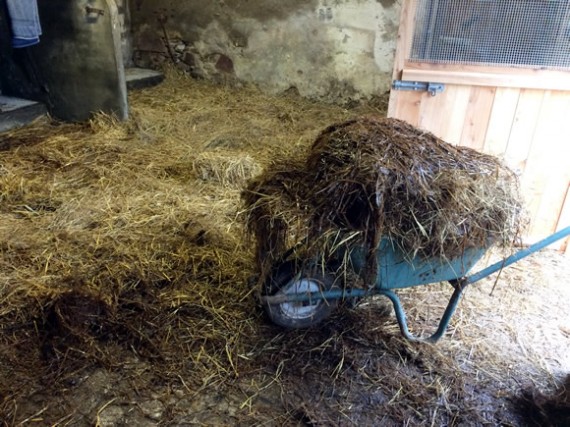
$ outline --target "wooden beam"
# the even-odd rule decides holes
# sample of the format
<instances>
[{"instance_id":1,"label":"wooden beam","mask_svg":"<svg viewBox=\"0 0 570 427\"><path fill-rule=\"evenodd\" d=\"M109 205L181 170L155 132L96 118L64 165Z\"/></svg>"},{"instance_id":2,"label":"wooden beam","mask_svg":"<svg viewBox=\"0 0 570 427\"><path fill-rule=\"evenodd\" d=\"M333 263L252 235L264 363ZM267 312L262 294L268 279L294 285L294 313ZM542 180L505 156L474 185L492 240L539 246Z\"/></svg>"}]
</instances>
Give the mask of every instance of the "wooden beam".
<instances>
[{"instance_id":1,"label":"wooden beam","mask_svg":"<svg viewBox=\"0 0 570 427\"><path fill-rule=\"evenodd\" d=\"M471 66L452 64L438 64L416 63L407 61L402 71L402 80L429 82L463 85L525 88L534 89L570 91L570 71L529 69L525 68L501 68L478 66Z\"/></svg>"},{"instance_id":2,"label":"wooden beam","mask_svg":"<svg viewBox=\"0 0 570 427\"><path fill-rule=\"evenodd\" d=\"M416 10L416 2L413 0L404 0L402 6L398 33L397 38L397 43L392 76L392 80L396 80L401 79L402 70L405 63L411 47L413 35ZM388 117L396 117L396 107L398 103L400 92L392 90L390 96L388 110Z\"/></svg>"}]
</instances>

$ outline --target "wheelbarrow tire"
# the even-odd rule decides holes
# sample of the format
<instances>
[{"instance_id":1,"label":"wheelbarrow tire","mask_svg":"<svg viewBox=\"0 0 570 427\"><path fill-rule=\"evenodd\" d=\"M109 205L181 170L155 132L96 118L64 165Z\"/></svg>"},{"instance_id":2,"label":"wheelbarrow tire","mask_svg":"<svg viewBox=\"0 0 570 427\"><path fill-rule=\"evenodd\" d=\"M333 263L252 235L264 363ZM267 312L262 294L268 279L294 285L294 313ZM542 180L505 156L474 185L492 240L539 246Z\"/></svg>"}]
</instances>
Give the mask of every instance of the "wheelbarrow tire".
<instances>
[{"instance_id":1,"label":"wheelbarrow tire","mask_svg":"<svg viewBox=\"0 0 570 427\"><path fill-rule=\"evenodd\" d=\"M334 276L328 272L316 271L298 273L299 263L293 260L281 264L274 270L274 274L264 284L263 295L277 295L326 291L334 288ZM338 299L329 300L319 299L314 301L285 302L273 304L263 303L264 310L274 324L290 329L305 328L316 325L326 319L337 307Z\"/></svg>"}]
</instances>

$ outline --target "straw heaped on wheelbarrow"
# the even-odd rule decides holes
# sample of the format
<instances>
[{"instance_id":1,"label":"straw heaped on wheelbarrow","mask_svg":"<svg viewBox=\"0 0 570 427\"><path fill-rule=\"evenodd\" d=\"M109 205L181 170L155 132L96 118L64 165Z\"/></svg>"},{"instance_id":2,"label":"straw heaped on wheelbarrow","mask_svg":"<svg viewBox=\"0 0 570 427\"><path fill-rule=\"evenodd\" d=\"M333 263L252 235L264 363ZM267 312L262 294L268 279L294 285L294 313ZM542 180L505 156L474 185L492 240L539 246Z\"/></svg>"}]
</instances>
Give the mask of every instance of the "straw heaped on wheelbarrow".
<instances>
[{"instance_id":1,"label":"straw heaped on wheelbarrow","mask_svg":"<svg viewBox=\"0 0 570 427\"><path fill-rule=\"evenodd\" d=\"M364 117L329 126L322 131L307 154L280 162L252 182L244 194L245 202L249 209L248 227L258 243L258 261L263 265L265 259L273 259L305 236L316 252L322 252L318 246L330 244L330 236L337 242L346 240L338 234L350 236L351 244L365 244L369 247L376 247L381 236L390 238L401 250L410 256L451 258L468 248L488 246L492 244L509 245L518 234L523 223L522 204L516 175L497 158L465 147L455 146L399 120L371 117Z\"/></svg>"}]
</instances>

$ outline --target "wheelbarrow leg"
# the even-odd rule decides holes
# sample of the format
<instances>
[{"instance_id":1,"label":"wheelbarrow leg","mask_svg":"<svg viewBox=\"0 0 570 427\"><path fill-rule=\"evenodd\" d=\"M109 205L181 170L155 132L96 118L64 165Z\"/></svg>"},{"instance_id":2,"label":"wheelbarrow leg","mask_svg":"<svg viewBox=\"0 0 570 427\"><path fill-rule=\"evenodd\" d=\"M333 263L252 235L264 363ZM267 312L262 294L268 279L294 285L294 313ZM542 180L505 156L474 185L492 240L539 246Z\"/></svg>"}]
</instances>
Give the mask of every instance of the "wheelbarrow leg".
<instances>
[{"instance_id":1,"label":"wheelbarrow leg","mask_svg":"<svg viewBox=\"0 0 570 427\"><path fill-rule=\"evenodd\" d=\"M382 291L381 294L389 298L393 305L398 323L402 334L408 340L419 342L427 342L434 343L438 341L444 334L456 309L462 294L467 285L467 283L462 279L459 279L449 282L454 287L454 291L449 301L435 333L427 338L417 337L411 334L408 329L406 316L399 298L396 293L390 290Z\"/></svg>"}]
</instances>

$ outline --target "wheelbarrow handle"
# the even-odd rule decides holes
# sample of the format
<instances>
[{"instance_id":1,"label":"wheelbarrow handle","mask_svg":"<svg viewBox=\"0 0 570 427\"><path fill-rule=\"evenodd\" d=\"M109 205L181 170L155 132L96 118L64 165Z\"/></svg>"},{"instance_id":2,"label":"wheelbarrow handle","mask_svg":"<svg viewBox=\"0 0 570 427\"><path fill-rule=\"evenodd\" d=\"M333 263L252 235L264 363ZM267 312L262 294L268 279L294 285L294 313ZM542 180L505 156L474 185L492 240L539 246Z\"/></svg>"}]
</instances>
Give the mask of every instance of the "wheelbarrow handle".
<instances>
[{"instance_id":1,"label":"wheelbarrow handle","mask_svg":"<svg viewBox=\"0 0 570 427\"><path fill-rule=\"evenodd\" d=\"M473 283L478 281L522 259L540 250L553 243L570 235L570 226L568 226L522 250L521 250L510 256L476 273L465 278L464 280L466 284Z\"/></svg>"}]
</instances>

